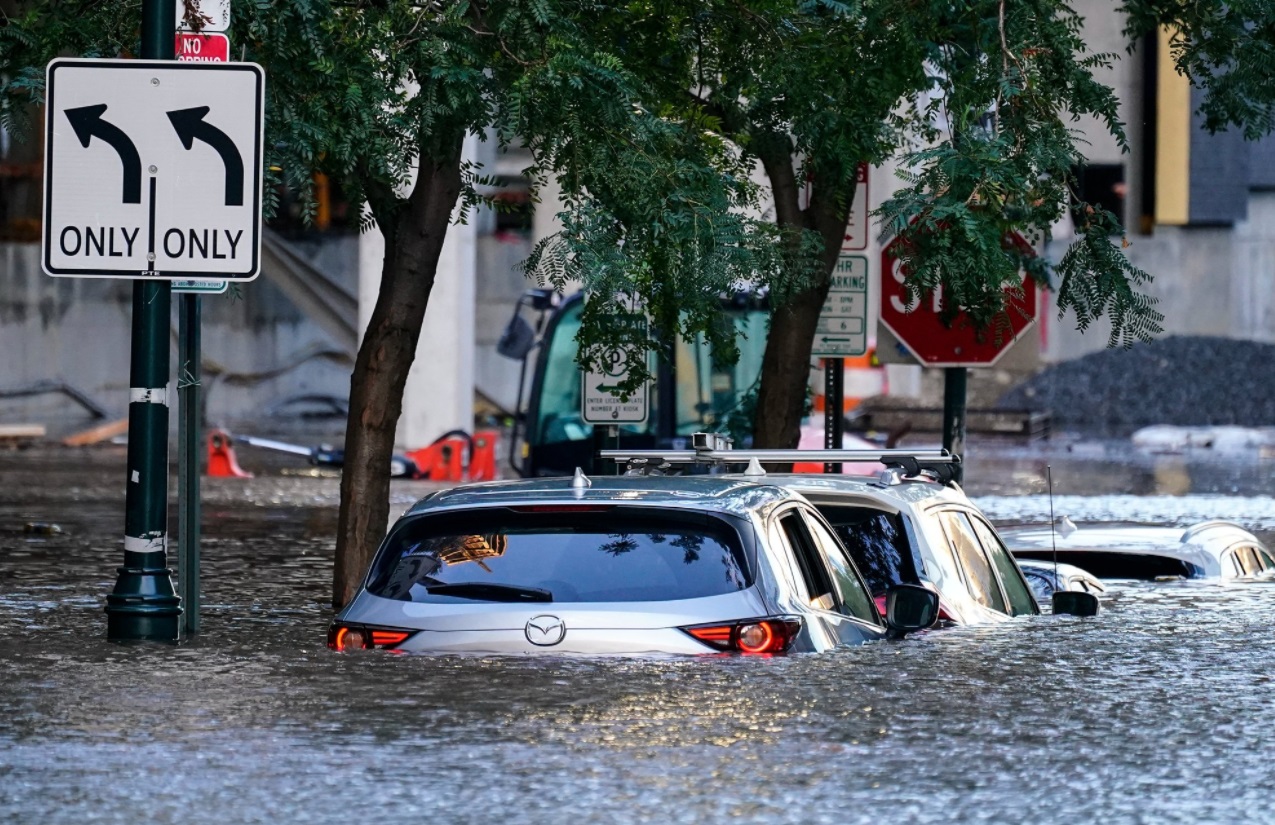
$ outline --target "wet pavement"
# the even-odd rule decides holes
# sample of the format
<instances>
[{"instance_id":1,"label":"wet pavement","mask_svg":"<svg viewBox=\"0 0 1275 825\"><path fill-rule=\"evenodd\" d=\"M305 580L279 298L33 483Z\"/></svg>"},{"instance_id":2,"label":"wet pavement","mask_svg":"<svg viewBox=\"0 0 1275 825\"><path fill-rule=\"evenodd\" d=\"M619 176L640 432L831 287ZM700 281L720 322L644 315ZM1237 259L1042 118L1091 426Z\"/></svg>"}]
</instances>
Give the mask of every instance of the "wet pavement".
<instances>
[{"instance_id":1,"label":"wet pavement","mask_svg":"<svg viewBox=\"0 0 1275 825\"><path fill-rule=\"evenodd\" d=\"M337 481L293 476L206 482L203 635L177 646L107 644L102 604L121 559L123 452L107 451L0 456L0 822L715 822L1054 822L1273 821L1268 789L1275 776L1275 652L1269 642L1275 585L1190 583L1117 586L1097 619L1036 617L989 627L954 629L817 656L680 659L478 658L332 654L325 647ZM1186 490L1178 476L1099 457L1009 453L993 462L971 462L969 487L995 520L1047 519L1048 500L1031 468L1051 462L1058 508L1076 520L1151 520L1180 525L1223 514L1272 538L1275 524L1270 462L1188 471ZM429 487L405 481L394 485L395 509L402 509ZM25 522L56 522L60 534L25 533ZM1086 482L1104 495L1077 495ZM1155 488L1172 475L1173 494Z\"/></svg>"}]
</instances>

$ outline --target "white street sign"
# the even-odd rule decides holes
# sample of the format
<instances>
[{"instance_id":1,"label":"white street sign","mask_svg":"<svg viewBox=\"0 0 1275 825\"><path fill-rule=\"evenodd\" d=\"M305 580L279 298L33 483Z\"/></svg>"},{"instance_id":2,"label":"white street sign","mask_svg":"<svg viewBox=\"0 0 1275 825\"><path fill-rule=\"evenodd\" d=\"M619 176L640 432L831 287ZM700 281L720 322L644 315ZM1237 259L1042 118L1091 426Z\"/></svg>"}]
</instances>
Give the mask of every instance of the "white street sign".
<instances>
[{"instance_id":1,"label":"white street sign","mask_svg":"<svg viewBox=\"0 0 1275 825\"><path fill-rule=\"evenodd\" d=\"M644 384L626 400L621 400L618 388L629 376L632 358L645 358L645 351L630 352L620 346L609 352L605 360L606 366L602 372L589 371L582 373L582 416L585 422L593 424L638 424L646 421L648 416L648 386ZM617 317L614 323L631 325L641 331L641 337L645 337L646 319L640 315Z\"/></svg>"},{"instance_id":2,"label":"white street sign","mask_svg":"<svg viewBox=\"0 0 1275 825\"><path fill-rule=\"evenodd\" d=\"M857 183L842 246L842 251L861 251L867 249L870 229L869 212L869 166L865 163L859 163L857 170Z\"/></svg>"},{"instance_id":3,"label":"white street sign","mask_svg":"<svg viewBox=\"0 0 1275 825\"><path fill-rule=\"evenodd\" d=\"M186 22L188 3L196 8L196 13L204 18L201 30L208 32L223 32L228 31L230 24L230 0L175 0L176 6L176 22L178 31L192 31L196 29Z\"/></svg>"},{"instance_id":4,"label":"white street sign","mask_svg":"<svg viewBox=\"0 0 1275 825\"><path fill-rule=\"evenodd\" d=\"M181 280L172 282L172 293L224 294L228 289L229 282L222 280Z\"/></svg>"},{"instance_id":5,"label":"white street sign","mask_svg":"<svg viewBox=\"0 0 1275 825\"><path fill-rule=\"evenodd\" d=\"M264 74L260 66L246 63L194 63L130 60L56 59L47 67L46 136L42 265L53 276L134 278L251 280L259 273L262 178Z\"/></svg>"},{"instance_id":6,"label":"white street sign","mask_svg":"<svg viewBox=\"0 0 1275 825\"><path fill-rule=\"evenodd\" d=\"M868 260L865 256L841 254L832 275L832 284L819 318L812 354L816 357L833 358L863 355L867 352Z\"/></svg>"}]
</instances>

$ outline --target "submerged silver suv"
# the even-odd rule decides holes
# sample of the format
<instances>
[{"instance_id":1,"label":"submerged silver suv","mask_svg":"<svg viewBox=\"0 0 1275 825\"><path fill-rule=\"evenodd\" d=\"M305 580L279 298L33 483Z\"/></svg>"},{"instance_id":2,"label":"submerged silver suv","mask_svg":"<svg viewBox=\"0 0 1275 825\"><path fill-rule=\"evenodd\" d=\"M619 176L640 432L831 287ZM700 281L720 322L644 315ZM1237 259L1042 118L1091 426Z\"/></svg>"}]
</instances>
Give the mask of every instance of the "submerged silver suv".
<instances>
[{"instance_id":1,"label":"submerged silver suv","mask_svg":"<svg viewBox=\"0 0 1275 825\"><path fill-rule=\"evenodd\" d=\"M472 484L434 494L415 505L393 526L374 559L362 589L330 626L329 645L339 651L376 648L431 652L633 654L773 653L822 650L865 642L930 626L937 619L938 597L921 588L903 586L890 591L890 622L884 621L860 575L824 518L801 495L766 482L709 476L586 477Z\"/></svg>"},{"instance_id":2,"label":"submerged silver suv","mask_svg":"<svg viewBox=\"0 0 1275 825\"><path fill-rule=\"evenodd\" d=\"M903 449L839 450L733 450L727 437L714 434L695 434L693 450L604 450L600 454L625 466L628 472L671 472L697 467L716 472L748 463L745 473L721 478L743 478L797 492L825 518L882 606L890 588L905 584L924 587L941 596L940 620L952 624L975 624L1040 613L1039 607L1016 563L987 519L951 480L959 460L943 451L919 451ZM872 476L767 474L760 464L802 462L874 462L883 468ZM1064 605L1055 604L1054 612L1092 614L1098 603L1074 594L1063 597Z\"/></svg>"}]
</instances>

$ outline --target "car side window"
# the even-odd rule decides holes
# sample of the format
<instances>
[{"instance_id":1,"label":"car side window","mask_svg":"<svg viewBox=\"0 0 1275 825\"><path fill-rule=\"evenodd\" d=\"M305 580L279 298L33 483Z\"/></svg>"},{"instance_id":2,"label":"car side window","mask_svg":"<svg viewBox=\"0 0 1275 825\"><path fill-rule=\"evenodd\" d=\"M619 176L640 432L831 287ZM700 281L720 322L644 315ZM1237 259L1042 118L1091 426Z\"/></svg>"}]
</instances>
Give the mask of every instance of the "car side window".
<instances>
[{"instance_id":1,"label":"car side window","mask_svg":"<svg viewBox=\"0 0 1275 825\"><path fill-rule=\"evenodd\" d=\"M1233 549L1226 552L1226 563L1228 563L1231 569L1231 573L1237 577L1245 575L1238 550Z\"/></svg>"},{"instance_id":2,"label":"car side window","mask_svg":"<svg viewBox=\"0 0 1275 825\"><path fill-rule=\"evenodd\" d=\"M965 587L954 552L947 538L938 513L930 511L923 517L928 521L924 526L929 537L923 559L923 571L928 580L939 588L940 594L952 594L963 591Z\"/></svg>"},{"instance_id":3,"label":"car side window","mask_svg":"<svg viewBox=\"0 0 1275 825\"><path fill-rule=\"evenodd\" d=\"M812 607L827 610L835 609L835 600L832 584L825 566L821 561L813 539L800 512L794 509L782 516L778 522L792 550Z\"/></svg>"},{"instance_id":4,"label":"car side window","mask_svg":"<svg viewBox=\"0 0 1275 825\"><path fill-rule=\"evenodd\" d=\"M946 511L940 516L950 543L965 572L967 585L972 596L983 605L999 612L1008 612L991 566L966 516L962 512Z\"/></svg>"},{"instance_id":5,"label":"car side window","mask_svg":"<svg viewBox=\"0 0 1275 825\"><path fill-rule=\"evenodd\" d=\"M1004 591L1009 601L1012 615L1034 614L1038 612L1037 603L1022 578L1016 564L990 525L976 516L969 516L984 549L992 561L1000 577Z\"/></svg>"},{"instance_id":6,"label":"car side window","mask_svg":"<svg viewBox=\"0 0 1275 825\"><path fill-rule=\"evenodd\" d=\"M825 518L870 589L876 595L884 594L892 585L903 583L916 584L918 580L912 545L901 514L859 505L829 504L816 501L816 509Z\"/></svg>"},{"instance_id":7,"label":"car side window","mask_svg":"<svg viewBox=\"0 0 1275 825\"><path fill-rule=\"evenodd\" d=\"M808 527L828 563L832 576L832 582L840 601L842 614L875 624L878 623L878 615L871 597L840 542L819 521L812 517L807 517Z\"/></svg>"}]
</instances>

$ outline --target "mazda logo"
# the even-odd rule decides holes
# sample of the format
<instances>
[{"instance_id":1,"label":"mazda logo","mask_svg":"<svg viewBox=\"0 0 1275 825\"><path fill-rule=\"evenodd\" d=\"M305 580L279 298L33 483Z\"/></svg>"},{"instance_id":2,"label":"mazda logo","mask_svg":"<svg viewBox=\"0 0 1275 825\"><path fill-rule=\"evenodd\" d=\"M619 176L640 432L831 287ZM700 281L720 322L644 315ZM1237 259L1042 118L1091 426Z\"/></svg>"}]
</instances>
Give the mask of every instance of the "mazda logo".
<instances>
[{"instance_id":1,"label":"mazda logo","mask_svg":"<svg viewBox=\"0 0 1275 825\"><path fill-rule=\"evenodd\" d=\"M525 635L529 642L538 646L552 646L561 642L565 636L566 628L564 623L560 618L550 615L542 615L531 618L525 625Z\"/></svg>"}]
</instances>

